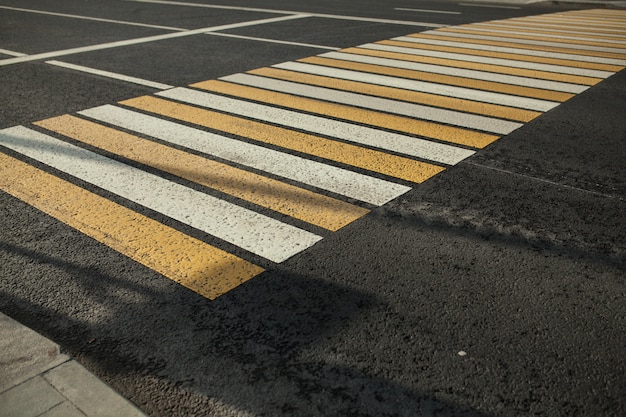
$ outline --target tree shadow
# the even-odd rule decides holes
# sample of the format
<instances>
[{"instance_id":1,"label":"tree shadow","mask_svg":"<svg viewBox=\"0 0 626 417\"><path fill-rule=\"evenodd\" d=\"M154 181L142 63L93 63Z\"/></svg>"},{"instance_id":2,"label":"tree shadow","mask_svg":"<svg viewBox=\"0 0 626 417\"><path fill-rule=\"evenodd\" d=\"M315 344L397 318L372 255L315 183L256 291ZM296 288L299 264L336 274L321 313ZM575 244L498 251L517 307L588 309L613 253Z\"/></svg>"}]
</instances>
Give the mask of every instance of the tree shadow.
<instances>
[{"instance_id":1,"label":"tree shadow","mask_svg":"<svg viewBox=\"0 0 626 417\"><path fill-rule=\"evenodd\" d=\"M361 416L487 416L475 410L447 402L388 376L366 363L354 367L342 359L333 340L352 323L368 315L382 301L375 295L346 287L325 279L277 270L269 271L227 294L211 302L167 280L146 281L135 276L119 276L98 266L88 266L4 241L0 246L1 254L52 266L54 271L72 280L49 276L39 282L43 290L80 294L80 298L52 297L41 303L25 288L0 291L2 311L60 344L65 351L153 416L214 415ZM344 340L339 350L345 352L368 341ZM3 285L10 288L15 284L10 271L6 270ZM71 305L76 303L87 307L78 311Z\"/></svg>"}]
</instances>

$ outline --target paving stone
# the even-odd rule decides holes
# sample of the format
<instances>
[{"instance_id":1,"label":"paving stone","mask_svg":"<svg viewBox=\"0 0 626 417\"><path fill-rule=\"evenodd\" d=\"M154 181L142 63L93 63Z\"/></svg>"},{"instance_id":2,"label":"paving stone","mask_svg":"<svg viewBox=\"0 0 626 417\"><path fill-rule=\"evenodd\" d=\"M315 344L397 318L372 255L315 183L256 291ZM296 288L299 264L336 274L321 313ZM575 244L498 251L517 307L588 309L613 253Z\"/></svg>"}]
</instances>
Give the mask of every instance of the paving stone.
<instances>
[{"instance_id":1,"label":"paving stone","mask_svg":"<svg viewBox=\"0 0 626 417\"><path fill-rule=\"evenodd\" d=\"M60 354L58 345L0 312L0 393L29 379L69 359L66 355Z\"/></svg>"},{"instance_id":2,"label":"paving stone","mask_svg":"<svg viewBox=\"0 0 626 417\"><path fill-rule=\"evenodd\" d=\"M131 403L122 397L107 385L98 379L75 361L69 361L43 374L45 379L85 414L91 417L141 417L145 415Z\"/></svg>"},{"instance_id":3,"label":"paving stone","mask_svg":"<svg viewBox=\"0 0 626 417\"><path fill-rule=\"evenodd\" d=\"M66 401L62 403L41 415L38 417L87 417L83 413L70 402Z\"/></svg>"},{"instance_id":4,"label":"paving stone","mask_svg":"<svg viewBox=\"0 0 626 417\"><path fill-rule=\"evenodd\" d=\"M56 389L39 375L24 382L19 385L0 394L0 417L36 417L62 403L66 400Z\"/></svg>"}]
</instances>

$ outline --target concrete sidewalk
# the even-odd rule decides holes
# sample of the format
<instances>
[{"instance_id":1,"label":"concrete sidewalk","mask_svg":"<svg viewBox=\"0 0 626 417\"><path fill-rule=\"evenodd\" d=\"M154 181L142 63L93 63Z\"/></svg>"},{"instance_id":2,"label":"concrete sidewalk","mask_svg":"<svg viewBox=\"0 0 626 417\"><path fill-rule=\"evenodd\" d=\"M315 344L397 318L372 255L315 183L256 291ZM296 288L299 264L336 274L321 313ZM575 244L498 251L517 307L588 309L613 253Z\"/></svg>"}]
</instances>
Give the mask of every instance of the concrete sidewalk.
<instances>
[{"instance_id":1,"label":"concrete sidewalk","mask_svg":"<svg viewBox=\"0 0 626 417\"><path fill-rule=\"evenodd\" d=\"M0 417L142 417L146 416L139 409L89 372L76 361L61 353L58 345L0 312Z\"/></svg>"}]
</instances>

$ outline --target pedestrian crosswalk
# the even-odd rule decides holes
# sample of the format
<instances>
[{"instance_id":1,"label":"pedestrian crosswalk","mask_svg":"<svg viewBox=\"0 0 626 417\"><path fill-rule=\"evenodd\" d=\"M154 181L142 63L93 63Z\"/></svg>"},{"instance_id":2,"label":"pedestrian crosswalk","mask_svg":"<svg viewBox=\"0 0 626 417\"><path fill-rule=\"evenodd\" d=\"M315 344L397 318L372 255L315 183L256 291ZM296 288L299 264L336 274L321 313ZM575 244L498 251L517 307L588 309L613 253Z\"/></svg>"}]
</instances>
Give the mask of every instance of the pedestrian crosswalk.
<instances>
[{"instance_id":1,"label":"pedestrian crosswalk","mask_svg":"<svg viewBox=\"0 0 626 417\"><path fill-rule=\"evenodd\" d=\"M0 130L0 189L211 300L263 272L263 265L284 262L328 236L464 159L626 67L626 12L605 9L574 11L441 28L344 49L204 81L48 119ZM166 226L149 213L157 213L174 221ZM196 229L193 238L184 230Z\"/></svg>"}]
</instances>

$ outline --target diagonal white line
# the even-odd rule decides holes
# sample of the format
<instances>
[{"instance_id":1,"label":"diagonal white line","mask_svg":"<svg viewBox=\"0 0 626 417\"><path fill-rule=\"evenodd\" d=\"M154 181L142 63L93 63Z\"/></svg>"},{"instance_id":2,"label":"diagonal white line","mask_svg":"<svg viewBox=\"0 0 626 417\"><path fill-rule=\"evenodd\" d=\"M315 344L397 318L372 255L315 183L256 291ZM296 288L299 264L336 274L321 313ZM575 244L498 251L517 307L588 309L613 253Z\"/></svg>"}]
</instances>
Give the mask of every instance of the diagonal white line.
<instances>
[{"instance_id":1,"label":"diagonal white line","mask_svg":"<svg viewBox=\"0 0 626 417\"><path fill-rule=\"evenodd\" d=\"M0 66L45 59L80 53L144 43L189 36L210 32L256 25L309 17L309 15L294 15L277 17L236 23L216 26L185 31L125 40L95 45L74 48L37 54L0 60Z\"/></svg>"},{"instance_id":2,"label":"diagonal white line","mask_svg":"<svg viewBox=\"0 0 626 417\"><path fill-rule=\"evenodd\" d=\"M47 15L77 19L94 21L127 25L151 28L175 31L185 31L186 29L174 27L146 24L139 23L135 22L115 20L111 19L99 18L87 16L61 13L38 10L4 6L0 6L0 9L4 9L16 11Z\"/></svg>"},{"instance_id":3,"label":"diagonal white line","mask_svg":"<svg viewBox=\"0 0 626 417\"><path fill-rule=\"evenodd\" d=\"M73 64L54 60L46 61L47 64L53 65L82 72L88 73L105 77L115 79L162 90L174 88L174 86L169 85L147 80L125 75L116 73Z\"/></svg>"},{"instance_id":4,"label":"diagonal white line","mask_svg":"<svg viewBox=\"0 0 626 417\"><path fill-rule=\"evenodd\" d=\"M124 0L127 1L160 4L170 5L182 7L191 7L208 8L245 11L270 13L279 14L306 14L310 16L333 19L370 22L428 27L444 27L449 26L435 23L419 22L399 20L361 17L353 16L315 13L275 9L255 8L248 7L230 6L196 3L161 0Z\"/></svg>"}]
</instances>

